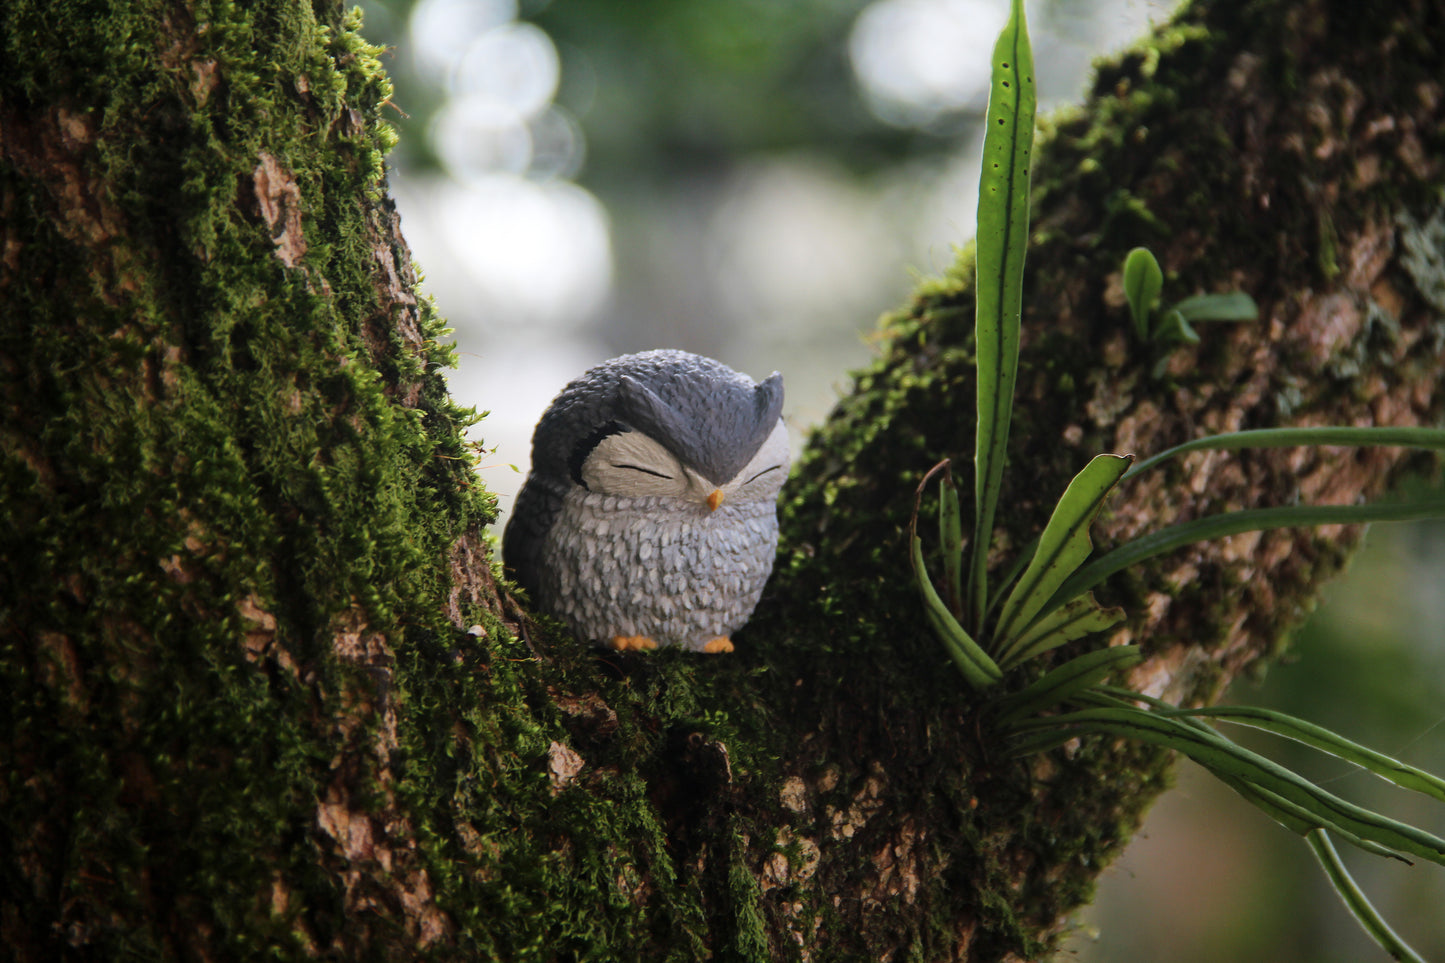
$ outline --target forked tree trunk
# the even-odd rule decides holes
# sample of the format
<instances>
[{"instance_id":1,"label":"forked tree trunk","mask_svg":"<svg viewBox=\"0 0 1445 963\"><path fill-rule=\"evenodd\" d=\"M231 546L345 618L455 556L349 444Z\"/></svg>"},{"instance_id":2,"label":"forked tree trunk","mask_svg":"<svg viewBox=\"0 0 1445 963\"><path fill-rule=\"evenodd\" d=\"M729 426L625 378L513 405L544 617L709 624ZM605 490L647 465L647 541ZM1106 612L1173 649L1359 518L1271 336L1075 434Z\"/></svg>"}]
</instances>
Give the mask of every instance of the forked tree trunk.
<instances>
[{"instance_id":1,"label":"forked tree trunk","mask_svg":"<svg viewBox=\"0 0 1445 963\"><path fill-rule=\"evenodd\" d=\"M56 22L50 4L11 0L0 15L0 346L3 527L0 549L0 939L17 959L851 959L990 960L1040 957L1166 781L1166 759L1095 742L1021 764L1000 753L926 627L908 575L903 534L918 478L944 455L966 466L972 449L971 282L964 264L889 320L884 352L813 440L785 496L784 542L773 585L733 658L599 656L542 629L494 582L481 530L492 516L438 373L440 324L416 294L408 255L383 188L385 78L337 3L134 3ZM1001 544L1023 545L1072 474L1099 450L1150 452L1208 431L1282 424L1439 424L1445 333L1445 90L1439 77L1445 15L1427 0L1375 10L1321 0L1202 2L1106 68L1083 110L1055 120L1039 156L1018 411L1003 502ZM1124 634L1146 647L1132 683L1177 700L1209 701L1239 669L1272 652L1357 535L1327 529L1240 537L1190 550L1109 583L1100 594L1132 611ZM1219 509L1302 501L1345 502L1379 493L1404 466L1399 452L1330 450L1192 456L1124 490L1099 529L1106 541ZM1132 337L1118 291L1117 267L1134 244L1152 246L1167 269L1166 297L1240 287L1261 304L1260 322L1215 328L1164 363Z\"/></svg>"}]
</instances>

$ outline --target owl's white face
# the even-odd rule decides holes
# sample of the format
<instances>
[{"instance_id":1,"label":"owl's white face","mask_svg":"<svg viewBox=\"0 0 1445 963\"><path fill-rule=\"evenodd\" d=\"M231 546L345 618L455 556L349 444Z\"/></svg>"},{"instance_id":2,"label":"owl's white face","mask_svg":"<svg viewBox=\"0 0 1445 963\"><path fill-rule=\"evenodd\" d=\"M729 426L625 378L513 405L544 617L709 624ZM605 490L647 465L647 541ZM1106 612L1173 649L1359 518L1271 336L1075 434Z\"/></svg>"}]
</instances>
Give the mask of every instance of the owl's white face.
<instances>
[{"instance_id":1,"label":"owl's white face","mask_svg":"<svg viewBox=\"0 0 1445 963\"><path fill-rule=\"evenodd\" d=\"M691 501L714 508L727 501L775 499L787 476L790 455L787 431L781 419L747 465L733 478L719 487L684 465L660 444L641 432L628 431L610 435L598 443L581 465L581 476L589 491L623 497L668 496Z\"/></svg>"}]
</instances>

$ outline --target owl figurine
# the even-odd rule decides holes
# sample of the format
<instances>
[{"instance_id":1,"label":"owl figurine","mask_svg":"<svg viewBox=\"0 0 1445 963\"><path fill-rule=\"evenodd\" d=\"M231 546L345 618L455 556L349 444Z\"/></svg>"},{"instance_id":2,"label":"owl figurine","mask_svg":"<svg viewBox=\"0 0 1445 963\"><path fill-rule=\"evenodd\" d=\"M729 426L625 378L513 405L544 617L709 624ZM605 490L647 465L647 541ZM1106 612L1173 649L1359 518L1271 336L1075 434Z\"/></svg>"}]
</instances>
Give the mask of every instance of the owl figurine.
<instances>
[{"instance_id":1,"label":"owl figurine","mask_svg":"<svg viewBox=\"0 0 1445 963\"><path fill-rule=\"evenodd\" d=\"M504 560L541 610L565 621L578 636L621 651L671 646L711 653L732 651L731 635L748 621L771 571L778 538L776 500L790 467L788 435L780 416L784 393L781 374L757 383L710 358L675 350L656 350L617 358L592 367L564 388L541 418L533 437L531 470L519 493L504 535Z\"/></svg>"}]
</instances>

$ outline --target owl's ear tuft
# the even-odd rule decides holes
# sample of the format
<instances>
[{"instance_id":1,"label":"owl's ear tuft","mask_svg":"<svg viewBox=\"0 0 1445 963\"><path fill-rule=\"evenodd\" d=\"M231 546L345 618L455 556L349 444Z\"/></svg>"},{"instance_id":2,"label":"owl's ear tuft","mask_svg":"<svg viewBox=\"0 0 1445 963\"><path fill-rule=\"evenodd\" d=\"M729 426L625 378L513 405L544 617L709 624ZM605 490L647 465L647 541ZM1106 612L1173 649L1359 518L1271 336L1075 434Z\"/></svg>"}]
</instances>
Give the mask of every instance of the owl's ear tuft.
<instances>
[{"instance_id":1,"label":"owl's ear tuft","mask_svg":"<svg viewBox=\"0 0 1445 963\"><path fill-rule=\"evenodd\" d=\"M776 371L757 386L754 393L754 402L758 417L758 426L765 429L764 436L771 431L773 426L781 416L784 399L783 375Z\"/></svg>"},{"instance_id":2,"label":"owl's ear tuft","mask_svg":"<svg viewBox=\"0 0 1445 963\"><path fill-rule=\"evenodd\" d=\"M646 385L627 374L619 376L617 387L617 409L623 420L669 448L668 442L688 437L688 426L680 414Z\"/></svg>"}]
</instances>

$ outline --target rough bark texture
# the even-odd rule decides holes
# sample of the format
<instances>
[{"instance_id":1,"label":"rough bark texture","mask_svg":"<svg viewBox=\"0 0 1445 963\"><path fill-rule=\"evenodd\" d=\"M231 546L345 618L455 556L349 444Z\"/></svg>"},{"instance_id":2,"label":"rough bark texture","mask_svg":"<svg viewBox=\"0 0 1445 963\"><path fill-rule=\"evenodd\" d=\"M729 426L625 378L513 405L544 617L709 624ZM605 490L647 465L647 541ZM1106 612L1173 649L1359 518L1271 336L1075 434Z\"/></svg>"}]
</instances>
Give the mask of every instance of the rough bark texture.
<instances>
[{"instance_id":1,"label":"rough bark texture","mask_svg":"<svg viewBox=\"0 0 1445 963\"><path fill-rule=\"evenodd\" d=\"M966 260L888 321L879 359L814 439L787 494L778 576L734 658L597 656L528 619L494 584L480 527L491 518L435 367L445 359L382 187L386 86L370 50L333 3L58 5L12 0L4 9L0 87L0 354L5 524L0 549L0 939L21 960L332 958L996 960L1039 957L1166 782L1166 760L1121 746L1091 744L1024 763L1003 759L921 618L901 539L916 482L935 460L972 451L971 293ZM1282 424L1440 424L1445 343L1445 89L1438 78L1445 14L1424 0L1365 15L1353 4L1200 2L1143 46L1105 67L1086 107L1054 123L1040 156L1018 409L997 564L1036 531L1069 476L1100 450L1149 452L1207 431ZM1275 649L1355 539L1351 530L1245 536L1191 550L1111 582L1099 593L1134 613L1121 634L1146 646L1134 684L1178 700L1209 701L1233 675ZM1279 451L1190 457L1124 491L1099 529L1106 541L1211 511L1300 500L1340 502L1379 493L1405 464L1396 451ZM1242 287L1262 305L1260 323L1207 329L1202 346L1159 358L1130 337L1116 275L1126 249L1142 242L1161 255L1168 296Z\"/></svg>"}]
</instances>

